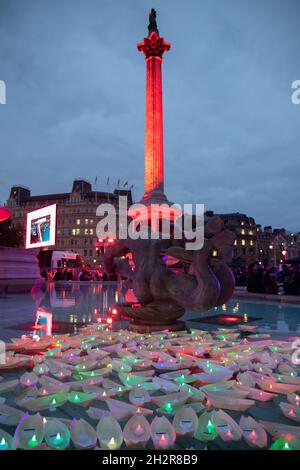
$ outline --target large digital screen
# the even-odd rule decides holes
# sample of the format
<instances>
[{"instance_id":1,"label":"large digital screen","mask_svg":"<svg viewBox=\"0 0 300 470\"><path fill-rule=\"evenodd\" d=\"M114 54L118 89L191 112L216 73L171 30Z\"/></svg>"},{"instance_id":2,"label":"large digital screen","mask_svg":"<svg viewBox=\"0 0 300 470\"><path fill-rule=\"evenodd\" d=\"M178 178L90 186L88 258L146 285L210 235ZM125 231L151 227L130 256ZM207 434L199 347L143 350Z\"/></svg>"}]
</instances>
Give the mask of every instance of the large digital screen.
<instances>
[{"instance_id":1,"label":"large digital screen","mask_svg":"<svg viewBox=\"0 0 300 470\"><path fill-rule=\"evenodd\" d=\"M33 248L44 247L48 246L55 245L56 231L56 204L55 204L27 213L26 236L26 248Z\"/></svg>"}]
</instances>

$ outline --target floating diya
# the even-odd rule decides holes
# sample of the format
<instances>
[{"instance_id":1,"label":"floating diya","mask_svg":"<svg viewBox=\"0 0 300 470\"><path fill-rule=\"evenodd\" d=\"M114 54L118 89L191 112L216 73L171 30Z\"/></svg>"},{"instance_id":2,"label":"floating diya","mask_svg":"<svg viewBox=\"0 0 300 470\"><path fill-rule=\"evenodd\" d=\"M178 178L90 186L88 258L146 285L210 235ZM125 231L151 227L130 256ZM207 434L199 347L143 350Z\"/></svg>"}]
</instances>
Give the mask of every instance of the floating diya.
<instances>
[{"instance_id":1,"label":"floating diya","mask_svg":"<svg viewBox=\"0 0 300 470\"><path fill-rule=\"evenodd\" d=\"M137 407L133 405L129 404L125 402L110 398L106 399L106 403L113 417L117 420L127 419L136 414L141 414L146 416L148 415L152 415L153 411L146 408L141 407Z\"/></svg>"},{"instance_id":2,"label":"floating diya","mask_svg":"<svg viewBox=\"0 0 300 470\"><path fill-rule=\"evenodd\" d=\"M212 412L205 412L199 417L198 422L198 426L195 432L194 436L197 440L204 441L204 442L213 440L217 438L218 434L213 419Z\"/></svg>"},{"instance_id":3,"label":"floating diya","mask_svg":"<svg viewBox=\"0 0 300 470\"><path fill-rule=\"evenodd\" d=\"M24 367L29 366L32 361L32 359L28 356L24 356L16 355L12 356L8 354L6 355L6 359L5 363L1 363L0 366L0 372L7 372L19 369Z\"/></svg>"},{"instance_id":4,"label":"floating diya","mask_svg":"<svg viewBox=\"0 0 300 470\"><path fill-rule=\"evenodd\" d=\"M107 416L102 416L97 426L97 434L100 444L100 448L108 450L115 450L119 449L122 445L123 439L123 435L122 430L118 422L111 414Z\"/></svg>"},{"instance_id":5,"label":"floating diya","mask_svg":"<svg viewBox=\"0 0 300 470\"><path fill-rule=\"evenodd\" d=\"M300 427L298 426L287 425L283 423L272 422L268 421L264 421L260 420L259 422L264 428L268 433L275 437L286 436L284 435L290 434L295 436L300 437Z\"/></svg>"},{"instance_id":6,"label":"floating diya","mask_svg":"<svg viewBox=\"0 0 300 470\"><path fill-rule=\"evenodd\" d=\"M210 402L213 407L218 408L236 411L244 411L251 407L251 406L255 405L255 401L247 399L225 396L220 395L219 393L209 392L207 396Z\"/></svg>"},{"instance_id":7,"label":"floating diya","mask_svg":"<svg viewBox=\"0 0 300 470\"><path fill-rule=\"evenodd\" d=\"M33 371L35 374L40 375L47 374L49 372L49 368L46 363L42 363L44 364L36 364L38 365L34 366Z\"/></svg>"},{"instance_id":8,"label":"floating diya","mask_svg":"<svg viewBox=\"0 0 300 470\"><path fill-rule=\"evenodd\" d=\"M247 392L247 398L252 399L258 401L264 402L272 400L278 396L277 394L264 391L263 390L252 387L248 387L245 385L238 385L237 383L236 387Z\"/></svg>"},{"instance_id":9,"label":"floating diya","mask_svg":"<svg viewBox=\"0 0 300 470\"><path fill-rule=\"evenodd\" d=\"M171 403L168 402L163 405L164 406L158 407L156 408L156 412L158 415L163 414L161 415L174 416L177 411L179 410L179 406L174 405Z\"/></svg>"},{"instance_id":10,"label":"floating diya","mask_svg":"<svg viewBox=\"0 0 300 470\"><path fill-rule=\"evenodd\" d=\"M97 436L96 432L92 426L88 422L83 419L78 419L80 420L73 419L70 425L70 433L72 442L75 448L83 450L86 449L91 449L95 447L97 443Z\"/></svg>"},{"instance_id":11,"label":"floating diya","mask_svg":"<svg viewBox=\"0 0 300 470\"><path fill-rule=\"evenodd\" d=\"M202 390L192 386L189 384L182 384L180 385L180 389L181 391L185 391L188 393L189 399L188 397L188 402L196 402L203 401L205 397L205 395L203 391Z\"/></svg>"},{"instance_id":12,"label":"floating diya","mask_svg":"<svg viewBox=\"0 0 300 470\"><path fill-rule=\"evenodd\" d=\"M57 419L46 420L45 427L44 425L45 431L45 440L48 446L52 449L59 450L63 450L69 446L70 440L70 432L67 426Z\"/></svg>"},{"instance_id":13,"label":"floating diya","mask_svg":"<svg viewBox=\"0 0 300 470\"><path fill-rule=\"evenodd\" d=\"M168 403L172 404L177 406L182 405L188 400L189 396L188 392L185 389L181 391L170 394L163 395L157 396L152 396L151 400L156 406L160 407Z\"/></svg>"},{"instance_id":14,"label":"floating diya","mask_svg":"<svg viewBox=\"0 0 300 470\"><path fill-rule=\"evenodd\" d=\"M173 447L176 439L176 434L173 426L165 416L160 417L156 416L153 420L151 424L151 436L155 450L165 450Z\"/></svg>"},{"instance_id":15,"label":"floating diya","mask_svg":"<svg viewBox=\"0 0 300 470\"><path fill-rule=\"evenodd\" d=\"M55 394L47 395L42 397L30 399L23 402L22 407L30 411L31 412L35 412L47 409L51 411L55 411L55 409L64 405L68 399L68 392L60 392Z\"/></svg>"},{"instance_id":16,"label":"floating diya","mask_svg":"<svg viewBox=\"0 0 300 470\"><path fill-rule=\"evenodd\" d=\"M295 451L296 450L300 450L300 439L297 437L293 435L288 434L288 435L280 437L274 442L270 448L270 450L291 450Z\"/></svg>"},{"instance_id":17,"label":"floating diya","mask_svg":"<svg viewBox=\"0 0 300 470\"><path fill-rule=\"evenodd\" d=\"M267 446L268 441L267 434L264 428L256 421L250 416L246 417L242 415L239 422L239 425L242 430L243 436L245 440L250 447L254 447L263 448Z\"/></svg>"},{"instance_id":18,"label":"floating diya","mask_svg":"<svg viewBox=\"0 0 300 470\"><path fill-rule=\"evenodd\" d=\"M43 420L39 413L34 415L30 415L26 412L22 417L15 431L14 439L15 447L29 450L38 447L42 443L44 436L44 425Z\"/></svg>"},{"instance_id":19,"label":"floating diya","mask_svg":"<svg viewBox=\"0 0 300 470\"><path fill-rule=\"evenodd\" d=\"M116 393L116 395L121 395L128 391L128 388L122 385L121 385L117 382L113 381L109 379L103 379L102 385L103 389Z\"/></svg>"},{"instance_id":20,"label":"floating diya","mask_svg":"<svg viewBox=\"0 0 300 470\"><path fill-rule=\"evenodd\" d=\"M272 374L272 376L276 381L280 383L293 384L298 385L300 390L300 377L294 376L295 375L279 374ZM292 372L291 374L293 374Z\"/></svg>"},{"instance_id":21,"label":"floating diya","mask_svg":"<svg viewBox=\"0 0 300 470\"><path fill-rule=\"evenodd\" d=\"M298 406L296 407L300 407L300 394L294 393L290 394L287 394L287 398L288 402L292 404Z\"/></svg>"},{"instance_id":22,"label":"floating diya","mask_svg":"<svg viewBox=\"0 0 300 470\"><path fill-rule=\"evenodd\" d=\"M68 394L67 398L70 403L84 407L87 407L94 401L98 398L98 393L88 393L76 391L72 391Z\"/></svg>"},{"instance_id":23,"label":"floating diya","mask_svg":"<svg viewBox=\"0 0 300 470\"><path fill-rule=\"evenodd\" d=\"M132 416L126 424L123 431L124 439L125 443L128 448L145 448L151 436L151 429L149 423L143 415L136 415Z\"/></svg>"},{"instance_id":24,"label":"floating diya","mask_svg":"<svg viewBox=\"0 0 300 470\"><path fill-rule=\"evenodd\" d=\"M289 394L297 392L299 389L299 385L292 384L288 384L276 382L275 383L274 379L268 380L268 379L263 380L257 379L257 383L259 387L263 390L273 393L285 394Z\"/></svg>"},{"instance_id":25,"label":"floating diya","mask_svg":"<svg viewBox=\"0 0 300 470\"><path fill-rule=\"evenodd\" d=\"M281 402L280 404L279 402L279 406L284 416L288 418L297 422L300 422L300 408L296 405L295 405L288 403Z\"/></svg>"},{"instance_id":26,"label":"floating diya","mask_svg":"<svg viewBox=\"0 0 300 470\"><path fill-rule=\"evenodd\" d=\"M237 441L241 439L242 435L242 431L238 424L225 412L222 410L214 410L212 413L213 420L215 424L217 433L221 438L224 442L231 441Z\"/></svg>"},{"instance_id":27,"label":"floating diya","mask_svg":"<svg viewBox=\"0 0 300 470\"><path fill-rule=\"evenodd\" d=\"M173 421L173 426L177 435L180 436L186 435L187 436L193 436L198 426L198 419L197 415L194 410L190 407L181 407L174 416Z\"/></svg>"},{"instance_id":28,"label":"floating diya","mask_svg":"<svg viewBox=\"0 0 300 470\"><path fill-rule=\"evenodd\" d=\"M38 389L35 387L31 388L31 387L24 389L21 393L16 396L15 400L15 404L23 409L26 402L31 400L37 398L38 394Z\"/></svg>"},{"instance_id":29,"label":"floating diya","mask_svg":"<svg viewBox=\"0 0 300 470\"><path fill-rule=\"evenodd\" d=\"M93 420L99 421L103 416L107 416L110 414L109 411L94 407L90 407L87 409L87 413L89 417Z\"/></svg>"},{"instance_id":30,"label":"floating diya","mask_svg":"<svg viewBox=\"0 0 300 470\"><path fill-rule=\"evenodd\" d=\"M134 388L138 385L142 384L148 381L152 378L146 376L138 375L130 373L118 373L119 377L121 381L126 387L130 388Z\"/></svg>"},{"instance_id":31,"label":"floating diya","mask_svg":"<svg viewBox=\"0 0 300 470\"><path fill-rule=\"evenodd\" d=\"M84 376L82 377L94 378L101 377L105 375L107 375L111 373L111 371L109 367L104 367L104 368L92 370L87 371L82 369L80 372L80 375Z\"/></svg>"},{"instance_id":32,"label":"floating diya","mask_svg":"<svg viewBox=\"0 0 300 470\"><path fill-rule=\"evenodd\" d=\"M37 375L33 372L29 373L30 372L25 372L20 378L20 384L24 387L34 387L37 385L38 381L39 380Z\"/></svg>"},{"instance_id":33,"label":"floating diya","mask_svg":"<svg viewBox=\"0 0 300 470\"><path fill-rule=\"evenodd\" d=\"M141 387L138 387L131 390L130 389L129 396L129 400L133 405L138 406L142 406L147 403L151 402L151 398L148 392Z\"/></svg>"},{"instance_id":34,"label":"floating diya","mask_svg":"<svg viewBox=\"0 0 300 470\"><path fill-rule=\"evenodd\" d=\"M189 369L181 369L179 370L160 374L160 378L167 380L175 381L178 378L186 377L191 374Z\"/></svg>"},{"instance_id":35,"label":"floating diya","mask_svg":"<svg viewBox=\"0 0 300 470\"><path fill-rule=\"evenodd\" d=\"M219 372L215 372L217 373L212 372L204 373L206 372L200 373L198 373L194 374L195 380L199 381L202 383L206 384L222 382L231 379L233 373L230 369Z\"/></svg>"},{"instance_id":36,"label":"floating diya","mask_svg":"<svg viewBox=\"0 0 300 470\"><path fill-rule=\"evenodd\" d=\"M48 350L45 354L45 357L48 358L53 358L60 357L61 355L62 348L60 347L55 347L57 348L52 348Z\"/></svg>"},{"instance_id":37,"label":"floating diya","mask_svg":"<svg viewBox=\"0 0 300 470\"><path fill-rule=\"evenodd\" d=\"M154 377L152 381L153 383L158 385L160 390L164 391L162 392L170 393L179 391L180 387L181 386L177 383L172 382L174 381L163 379L160 377Z\"/></svg>"},{"instance_id":38,"label":"floating diya","mask_svg":"<svg viewBox=\"0 0 300 470\"><path fill-rule=\"evenodd\" d=\"M0 404L0 424L3 424L7 426L16 426L20 421L22 417L23 413L19 410L15 408L4 404Z\"/></svg>"},{"instance_id":39,"label":"floating diya","mask_svg":"<svg viewBox=\"0 0 300 470\"><path fill-rule=\"evenodd\" d=\"M229 381L223 381L211 384L210 384L205 385L200 388L203 392L208 391L214 392L231 389L235 385L235 381L231 380Z\"/></svg>"},{"instance_id":40,"label":"floating diya","mask_svg":"<svg viewBox=\"0 0 300 470\"><path fill-rule=\"evenodd\" d=\"M214 396L218 396L230 398L246 398L249 394L249 390L248 392L249 387L245 386L241 386L239 385L234 383L233 387L229 389L220 390L216 389L217 390L206 389L202 389L206 396L208 396L211 394Z\"/></svg>"},{"instance_id":41,"label":"floating diya","mask_svg":"<svg viewBox=\"0 0 300 470\"><path fill-rule=\"evenodd\" d=\"M123 362L119 360L115 359L111 361L111 366L114 371L119 372L130 372L132 371L132 367L130 365Z\"/></svg>"},{"instance_id":42,"label":"floating diya","mask_svg":"<svg viewBox=\"0 0 300 470\"><path fill-rule=\"evenodd\" d=\"M290 365L286 363L283 363L278 366L278 371L283 374L290 375L291 373L295 374L296 377L297 375L297 373L295 369Z\"/></svg>"},{"instance_id":43,"label":"floating diya","mask_svg":"<svg viewBox=\"0 0 300 470\"><path fill-rule=\"evenodd\" d=\"M45 382L44 385L40 383L40 385L42 385L38 390L38 395L42 396L49 395L61 392L68 392L70 388L70 385L66 383L58 382L57 380L57 383Z\"/></svg>"},{"instance_id":44,"label":"floating diya","mask_svg":"<svg viewBox=\"0 0 300 470\"><path fill-rule=\"evenodd\" d=\"M202 413L205 409L206 408L203 402L189 402L184 405L187 407L189 407L193 409L196 413L197 414Z\"/></svg>"},{"instance_id":45,"label":"floating diya","mask_svg":"<svg viewBox=\"0 0 300 470\"><path fill-rule=\"evenodd\" d=\"M14 440L12 436L7 432L1 429L0 430L0 451L11 450L15 450Z\"/></svg>"},{"instance_id":46,"label":"floating diya","mask_svg":"<svg viewBox=\"0 0 300 470\"><path fill-rule=\"evenodd\" d=\"M134 359L132 359L129 361L128 362L131 366L133 371L141 371L146 370L152 367L152 360L149 360L141 358L134 357Z\"/></svg>"},{"instance_id":47,"label":"floating diya","mask_svg":"<svg viewBox=\"0 0 300 470\"><path fill-rule=\"evenodd\" d=\"M255 387L256 383L255 377L254 377L250 374L247 372L242 372L238 373L236 378L237 378L238 383L251 387Z\"/></svg>"}]
</instances>

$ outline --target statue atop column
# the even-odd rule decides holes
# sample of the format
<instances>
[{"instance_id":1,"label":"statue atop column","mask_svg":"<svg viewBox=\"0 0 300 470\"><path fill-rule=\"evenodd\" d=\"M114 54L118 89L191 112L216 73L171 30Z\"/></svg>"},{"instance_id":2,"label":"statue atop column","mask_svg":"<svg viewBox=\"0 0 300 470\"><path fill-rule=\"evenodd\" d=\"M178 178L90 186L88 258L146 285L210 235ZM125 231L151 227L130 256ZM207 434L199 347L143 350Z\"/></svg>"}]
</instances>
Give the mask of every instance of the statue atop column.
<instances>
[{"instance_id":1,"label":"statue atop column","mask_svg":"<svg viewBox=\"0 0 300 470\"><path fill-rule=\"evenodd\" d=\"M156 11L153 7L149 15L149 23L148 27L149 35L153 32L156 32L159 37L159 32L157 27L156 16L157 16Z\"/></svg>"}]
</instances>

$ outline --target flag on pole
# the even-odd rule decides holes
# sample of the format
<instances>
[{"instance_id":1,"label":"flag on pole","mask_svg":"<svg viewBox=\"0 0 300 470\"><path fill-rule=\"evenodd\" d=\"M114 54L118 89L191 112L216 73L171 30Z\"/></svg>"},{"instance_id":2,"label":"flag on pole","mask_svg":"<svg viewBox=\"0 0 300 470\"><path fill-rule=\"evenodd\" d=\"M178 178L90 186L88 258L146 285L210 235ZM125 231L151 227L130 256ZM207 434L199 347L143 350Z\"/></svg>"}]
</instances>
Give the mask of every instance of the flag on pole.
<instances>
[{"instance_id":1,"label":"flag on pole","mask_svg":"<svg viewBox=\"0 0 300 470\"><path fill-rule=\"evenodd\" d=\"M126 181L123 186L124 187L128 186L128 181Z\"/></svg>"}]
</instances>

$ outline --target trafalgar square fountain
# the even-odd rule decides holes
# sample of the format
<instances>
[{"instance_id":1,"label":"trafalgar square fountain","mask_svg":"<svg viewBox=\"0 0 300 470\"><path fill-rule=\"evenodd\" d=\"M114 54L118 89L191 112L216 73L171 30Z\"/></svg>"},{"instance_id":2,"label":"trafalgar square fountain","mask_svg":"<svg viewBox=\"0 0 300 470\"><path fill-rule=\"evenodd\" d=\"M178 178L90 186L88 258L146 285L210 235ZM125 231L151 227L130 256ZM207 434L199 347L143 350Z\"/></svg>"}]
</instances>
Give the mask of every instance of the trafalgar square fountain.
<instances>
[{"instance_id":1,"label":"trafalgar square fountain","mask_svg":"<svg viewBox=\"0 0 300 470\"><path fill-rule=\"evenodd\" d=\"M204 244L199 250L188 250L183 242L174 238L166 239L117 240L105 255L106 271L120 273L134 292L136 302L120 302L105 318L99 315L77 326L75 334L52 331L52 313L43 310L48 294L35 292L37 315L47 321L46 328L33 329L33 334L14 335L5 344L5 354L1 354L0 369L0 450L31 450L98 449L114 451L120 449L175 450L261 449L265 448L288 450L300 449L300 371L298 357L292 337L273 339L271 334L260 331L262 323L252 324L249 316L227 316L228 323L202 323L202 330L176 323L185 311L206 312L228 302L233 292L234 282L226 261L230 259L234 235L225 228L221 219L215 217L204 221ZM152 9L149 20L149 35L137 47L146 57L146 114L145 193L141 201L149 208L153 203L165 202L167 208L171 206L164 193L161 67L163 55L171 47L159 34L156 22L156 13ZM69 282L62 292L49 282L50 304L59 308L63 303L69 311L80 293L72 293L76 283ZM114 328L114 310L129 318L131 327L137 325L134 332L124 327ZM162 260L171 255L182 266L176 271L170 270ZM105 293L99 282L96 298ZM133 266L123 256L130 252L133 260ZM89 295L83 291L82 296L89 301L84 307L91 306ZM26 310L19 307L23 319ZM53 320L59 323L59 313ZM19 314L15 305L15 317Z\"/></svg>"}]
</instances>

